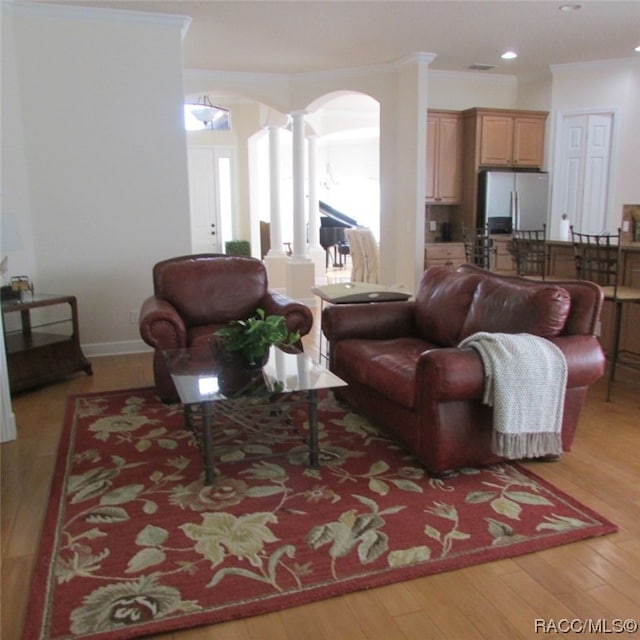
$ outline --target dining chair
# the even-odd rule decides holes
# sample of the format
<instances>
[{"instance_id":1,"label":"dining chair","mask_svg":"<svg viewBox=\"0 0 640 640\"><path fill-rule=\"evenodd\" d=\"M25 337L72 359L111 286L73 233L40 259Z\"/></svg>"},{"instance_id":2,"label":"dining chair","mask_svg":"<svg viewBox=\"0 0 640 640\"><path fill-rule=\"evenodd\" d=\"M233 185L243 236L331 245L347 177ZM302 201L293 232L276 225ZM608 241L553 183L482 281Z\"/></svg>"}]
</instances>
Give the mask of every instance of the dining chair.
<instances>
[{"instance_id":1,"label":"dining chair","mask_svg":"<svg viewBox=\"0 0 640 640\"><path fill-rule=\"evenodd\" d=\"M546 280L548 273L548 255L546 233L546 224L540 229L531 230L517 229L512 230L512 251L515 259L517 275L534 279Z\"/></svg>"},{"instance_id":2,"label":"dining chair","mask_svg":"<svg viewBox=\"0 0 640 640\"><path fill-rule=\"evenodd\" d=\"M352 261L351 280L355 282L378 283L379 273L379 251L377 242L373 233L370 229L364 228L353 228L349 229L345 229L345 235L349 244Z\"/></svg>"},{"instance_id":3,"label":"dining chair","mask_svg":"<svg viewBox=\"0 0 640 640\"><path fill-rule=\"evenodd\" d=\"M612 386L615 381L616 368L618 363L623 310L624 305L630 303L640 303L640 288L632 287L623 285L623 270L621 244L621 230L616 234L592 234L576 232L571 225L571 234L574 251L577 279L591 280L602 287L604 295L604 300L612 302L614 306L614 329L607 388L607 401L610 401Z\"/></svg>"}]
</instances>

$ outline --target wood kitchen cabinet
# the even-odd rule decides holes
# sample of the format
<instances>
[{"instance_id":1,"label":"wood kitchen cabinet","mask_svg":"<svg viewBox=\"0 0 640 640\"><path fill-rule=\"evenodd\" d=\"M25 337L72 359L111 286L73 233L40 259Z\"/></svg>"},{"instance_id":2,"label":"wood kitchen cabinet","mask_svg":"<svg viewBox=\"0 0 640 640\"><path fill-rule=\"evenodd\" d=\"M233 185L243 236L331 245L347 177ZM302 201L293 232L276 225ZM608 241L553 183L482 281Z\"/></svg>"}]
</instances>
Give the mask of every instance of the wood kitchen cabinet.
<instances>
[{"instance_id":1,"label":"wood kitchen cabinet","mask_svg":"<svg viewBox=\"0 0 640 640\"><path fill-rule=\"evenodd\" d=\"M454 229L478 227L477 213L478 205L478 177L480 171L491 168L528 169L542 169L544 160L545 123L548 113L541 111L492 109L486 108L474 108L463 111L463 157L461 206L457 207L452 218Z\"/></svg>"},{"instance_id":2,"label":"wood kitchen cabinet","mask_svg":"<svg viewBox=\"0 0 640 640\"><path fill-rule=\"evenodd\" d=\"M453 111L434 111L428 111L427 122L426 173L425 203L430 204L437 204L448 205L461 203L462 167L463 123L462 113Z\"/></svg>"},{"instance_id":3,"label":"wood kitchen cabinet","mask_svg":"<svg viewBox=\"0 0 640 640\"><path fill-rule=\"evenodd\" d=\"M511 235L504 235L500 236L492 236L492 243L491 270L497 272L505 274L515 274L516 270L515 259L513 253L513 245Z\"/></svg>"},{"instance_id":4,"label":"wood kitchen cabinet","mask_svg":"<svg viewBox=\"0 0 640 640\"><path fill-rule=\"evenodd\" d=\"M480 130L476 141L478 156L478 165L485 167L535 168L541 168L544 160L544 140L545 134L546 112L499 112L479 110L472 110L470 117L476 120L476 127Z\"/></svg>"},{"instance_id":5,"label":"wood kitchen cabinet","mask_svg":"<svg viewBox=\"0 0 640 640\"><path fill-rule=\"evenodd\" d=\"M444 243L427 243L425 246L424 265L425 269L432 266L445 266L453 269L466 262L464 243L452 242L446 242Z\"/></svg>"}]
</instances>

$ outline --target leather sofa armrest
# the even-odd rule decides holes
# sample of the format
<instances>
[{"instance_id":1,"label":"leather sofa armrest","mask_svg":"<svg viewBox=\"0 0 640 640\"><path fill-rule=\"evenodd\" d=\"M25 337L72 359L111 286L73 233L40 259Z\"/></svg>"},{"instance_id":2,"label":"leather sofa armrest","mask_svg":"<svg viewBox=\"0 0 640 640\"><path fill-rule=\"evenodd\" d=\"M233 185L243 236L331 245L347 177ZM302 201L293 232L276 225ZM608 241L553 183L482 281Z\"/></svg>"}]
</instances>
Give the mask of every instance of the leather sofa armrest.
<instances>
[{"instance_id":1,"label":"leather sofa armrest","mask_svg":"<svg viewBox=\"0 0 640 640\"><path fill-rule=\"evenodd\" d=\"M565 356L567 363L567 388L590 386L604 374L605 366L605 357L599 341L594 335L571 335L569 336L560 336L550 340L558 346Z\"/></svg>"},{"instance_id":2,"label":"leather sofa armrest","mask_svg":"<svg viewBox=\"0 0 640 640\"><path fill-rule=\"evenodd\" d=\"M484 388L484 370L481 358L473 348L438 348L425 351L419 359L416 373L418 389L425 390L418 393L418 399L427 397L431 400L446 401L482 400ZM590 336L578 335L576 336L561 336L551 340L563 353L567 362L567 388L585 387L591 385L604 374L605 358L597 338Z\"/></svg>"},{"instance_id":3,"label":"leather sofa armrest","mask_svg":"<svg viewBox=\"0 0 640 640\"><path fill-rule=\"evenodd\" d=\"M457 401L482 400L484 388L484 368L479 354L472 348L452 348L437 348L426 351L421 355L418 361L416 375L418 404L422 404L424 399L443 401Z\"/></svg>"},{"instance_id":4,"label":"leather sofa armrest","mask_svg":"<svg viewBox=\"0 0 640 640\"><path fill-rule=\"evenodd\" d=\"M306 335L311 331L313 324L313 314L307 305L297 301L286 295L269 289L258 304L258 307L263 308L267 315L277 315L284 316L289 332L299 331L301 337Z\"/></svg>"},{"instance_id":5,"label":"leather sofa armrest","mask_svg":"<svg viewBox=\"0 0 640 640\"><path fill-rule=\"evenodd\" d=\"M322 331L330 343L349 338L366 339L388 339L415 335L415 321L414 317L415 301L402 302L384 302L353 304L340 304L327 306L323 309L322 320Z\"/></svg>"},{"instance_id":6,"label":"leather sofa armrest","mask_svg":"<svg viewBox=\"0 0 640 640\"><path fill-rule=\"evenodd\" d=\"M144 301L141 308L139 322L139 328L142 339L148 344L156 349L182 348L187 346L187 337L186 328L182 319L175 308L168 302L154 296L151 296Z\"/></svg>"}]
</instances>

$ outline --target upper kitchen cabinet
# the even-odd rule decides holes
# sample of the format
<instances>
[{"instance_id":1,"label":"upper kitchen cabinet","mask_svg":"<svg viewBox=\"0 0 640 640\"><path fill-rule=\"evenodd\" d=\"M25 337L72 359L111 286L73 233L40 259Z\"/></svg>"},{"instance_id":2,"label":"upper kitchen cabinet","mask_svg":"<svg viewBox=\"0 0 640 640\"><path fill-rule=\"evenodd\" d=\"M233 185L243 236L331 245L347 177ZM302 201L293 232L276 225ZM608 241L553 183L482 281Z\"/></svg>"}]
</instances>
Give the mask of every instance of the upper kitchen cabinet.
<instances>
[{"instance_id":1,"label":"upper kitchen cabinet","mask_svg":"<svg viewBox=\"0 0 640 640\"><path fill-rule=\"evenodd\" d=\"M452 213L451 220L454 239L459 236L463 228L472 229L478 226L478 190L479 174L482 170L496 168L533 170L542 168L544 159L545 124L548 113L540 111L509 110L486 108L473 108L463 111L463 162L461 207L456 207Z\"/></svg>"},{"instance_id":2,"label":"upper kitchen cabinet","mask_svg":"<svg viewBox=\"0 0 640 640\"><path fill-rule=\"evenodd\" d=\"M445 111L429 111L427 118L427 138L426 183L425 203L430 204L453 205L461 202L462 168L463 128L463 121L461 112Z\"/></svg>"},{"instance_id":3,"label":"upper kitchen cabinet","mask_svg":"<svg viewBox=\"0 0 640 640\"><path fill-rule=\"evenodd\" d=\"M464 111L465 123L465 152L474 154L476 160L475 164L480 167L541 168L544 160L544 143L547 112L535 111L516 111L497 109L481 109L475 108Z\"/></svg>"}]
</instances>

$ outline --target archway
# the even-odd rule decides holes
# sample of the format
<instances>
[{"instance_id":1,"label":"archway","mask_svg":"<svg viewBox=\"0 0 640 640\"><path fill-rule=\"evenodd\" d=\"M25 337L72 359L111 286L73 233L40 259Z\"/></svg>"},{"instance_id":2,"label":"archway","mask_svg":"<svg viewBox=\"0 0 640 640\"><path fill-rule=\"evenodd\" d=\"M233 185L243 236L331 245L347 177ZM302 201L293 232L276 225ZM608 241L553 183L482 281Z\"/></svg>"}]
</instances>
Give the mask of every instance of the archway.
<instances>
[{"instance_id":1,"label":"archway","mask_svg":"<svg viewBox=\"0 0 640 640\"><path fill-rule=\"evenodd\" d=\"M379 102L366 94L349 91L338 91L319 97L308 106L306 119L309 131L315 134L317 154L317 196L365 226L371 228L378 239L379 235L380 198L379 177ZM268 187L269 181L268 138L265 128L277 114L278 127L286 124L286 115L258 100L215 95L213 91L208 94L215 103L231 109L232 130L228 132L209 131L187 134L189 145L207 144L213 146L222 144L236 148L235 176L234 183L237 187L233 232L235 239L246 239L251 241L253 255L261 258L260 222L269 221ZM291 135L283 126L280 154L284 167L281 171L281 186L284 226L291 226ZM291 238L283 238L287 243ZM305 186L308 194L308 182Z\"/></svg>"},{"instance_id":2,"label":"archway","mask_svg":"<svg viewBox=\"0 0 640 640\"><path fill-rule=\"evenodd\" d=\"M353 92L342 92L327 96L320 107L307 118L318 133L317 151L318 161L319 199L357 221L359 225L370 228L378 240L380 231L380 194L379 103L365 94Z\"/></svg>"}]
</instances>

